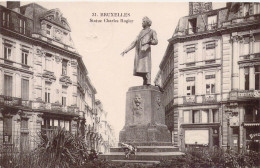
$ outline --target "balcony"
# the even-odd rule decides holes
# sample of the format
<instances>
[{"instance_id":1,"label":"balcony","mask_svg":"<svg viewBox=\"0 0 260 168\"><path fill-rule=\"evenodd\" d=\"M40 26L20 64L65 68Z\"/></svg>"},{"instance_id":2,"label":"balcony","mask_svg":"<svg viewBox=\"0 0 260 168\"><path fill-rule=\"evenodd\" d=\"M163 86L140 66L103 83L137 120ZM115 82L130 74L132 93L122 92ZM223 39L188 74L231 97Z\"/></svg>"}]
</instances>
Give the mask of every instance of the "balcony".
<instances>
[{"instance_id":1,"label":"balcony","mask_svg":"<svg viewBox=\"0 0 260 168\"><path fill-rule=\"evenodd\" d=\"M0 95L0 105L11 106L22 106L28 108L32 108L32 102L28 100L24 100L20 98L8 96L2 95Z\"/></svg>"},{"instance_id":2,"label":"balcony","mask_svg":"<svg viewBox=\"0 0 260 168\"><path fill-rule=\"evenodd\" d=\"M196 101L196 96L194 95L190 95L192 96L184 96L183 99L183 104L194 104L198 101Z\"/></svg>"},{"instance_id":3,"label":"balcony","mask_svg":"<svg viewBox=\"0 0 260 168\"><path fill-rule=\"evenodd\" d=\"M63 106L59 103L46 103L42 101L35 101L33 102L32 103L32 108L36 110L40 110L49 111L53 113L53 112L56 113L68 113L76 115L78 115L78 107L74 105L72 106Z\"/></svg>"},{"instance_id":4,"label":"balcony","mask_svg":"<svg viewBox=\"0 0 260 168\"><path fill-rule=\"evenodd\" d=\"M251 60L260 59L260 53L256 53L252 54L244 55L240 56L240 61Z\"/></svg>"},{"instance_id":5,"label":"balcony","mask_svg":"<svg viewBox=\"0 0 260 168\"><path fill-rule=\"evenodd\" d=\"M13 66L13 61L6 59L4 59L4 63L9 65Z\"/></svg>"},{"instance_id":6,"label":"balcony","mask_svg":"<svg viewBox=\"0 0 260 168\"><path fill-rule=\"evenodd\" d=\"M205 26L205 31L216 30L218 28L217 25L218 24L209 24Z\"/></svg>"},{"instance_id":7,"label":"balcony","mask_svg":"<svg viewBox=\"0 0 260 168\"><path fill-rule=\"evenodd\" d=\"M11 30L22 35L24 35L30 37L31 37L31 33L32 34L30 29L29 28L25 28L25 29L19 26L14 24L15 23L5 22L7 23L3 25L2 23L1 26L1 27L6 29ZM1 21L3 22L2 19Z\"/></svg>"},{"instance_id":8,"label":"balcony","mask_svg":"<svg viewBox=\"0 0 260 168\"><path fill-rule=\"evenodd\" d=\"M208 95L203 95L202 98L202 103L213 103L217 102L217 96L215 94L212 94Z\"/></svg>"},{"instance_id":9,"label":"balcony","mask_svg":"<svg viewBox=\"0 0 260 168\"><path fill-rule=\"evenodd\" d=\"M188 35L197 33L199 29L198 27L193 27L191 28L185 29L185 35Z\"/></svg>"}]
</instances>

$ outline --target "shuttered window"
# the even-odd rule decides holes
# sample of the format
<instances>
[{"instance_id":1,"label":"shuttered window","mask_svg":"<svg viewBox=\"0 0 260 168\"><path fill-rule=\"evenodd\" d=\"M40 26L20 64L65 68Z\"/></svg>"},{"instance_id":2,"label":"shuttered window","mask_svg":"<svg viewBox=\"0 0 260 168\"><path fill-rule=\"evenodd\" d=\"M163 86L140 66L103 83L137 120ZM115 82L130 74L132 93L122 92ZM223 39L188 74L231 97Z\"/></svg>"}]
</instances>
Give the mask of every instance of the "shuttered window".
<instances>
[{"instance_id":1,"label":"shuttered window","mask_svg":"<svg viewBox=\"0 0 260 168\"><path fill-rule=\"evenodd\" d=\"M4 95L7 96L12 96L12 76L6 75L4 75Z\"/></svg>"},{"instance_id":2,"label":"shuttered window","mask_svg":"<svg viewBox=\"0 0 260 168\"><path fill-rule=\"evenodd\" d=\"M21 89L22 93L22 99L25 100L29 100L29 80L27 79L22 79Z\"/></svg>"}]
</instances>

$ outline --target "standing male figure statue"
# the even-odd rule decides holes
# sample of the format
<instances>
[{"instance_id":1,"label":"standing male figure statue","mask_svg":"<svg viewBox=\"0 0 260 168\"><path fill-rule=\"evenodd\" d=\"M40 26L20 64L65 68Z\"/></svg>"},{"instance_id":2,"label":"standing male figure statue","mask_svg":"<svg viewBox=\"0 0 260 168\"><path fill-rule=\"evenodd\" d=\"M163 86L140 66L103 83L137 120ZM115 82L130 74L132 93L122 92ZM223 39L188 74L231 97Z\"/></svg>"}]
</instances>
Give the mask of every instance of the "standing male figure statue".
<instances>
[{"instance_id":1,"label":"standing male figure statue","mask_svg":"<svg viewBox=\"0 0 260 168\"><path fill-rule=\"evenodd\" d=\"M150 45L156 45L158 44L157 35L155 31L149 28L151 27L152 22L149 18L145 16L142 21L142 26L143 28L137 37L136 40L133 41L130 46L121 53L122 56L135 47L136 49L135 53L134 68L134 76L138 76L143 77L143 85L151 85L151 49Z\"/></svg>"}]
</instances>

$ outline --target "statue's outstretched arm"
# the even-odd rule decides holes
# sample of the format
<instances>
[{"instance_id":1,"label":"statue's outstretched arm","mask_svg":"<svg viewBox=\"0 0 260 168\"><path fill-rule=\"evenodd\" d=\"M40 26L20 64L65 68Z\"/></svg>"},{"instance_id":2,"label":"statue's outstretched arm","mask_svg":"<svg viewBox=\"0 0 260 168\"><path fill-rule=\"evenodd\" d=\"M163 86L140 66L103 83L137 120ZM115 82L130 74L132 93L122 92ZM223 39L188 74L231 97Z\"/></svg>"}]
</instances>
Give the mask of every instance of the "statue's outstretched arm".
<instances>
[{"instance_id":1,"label":"statue's outstretched arm","mask_svg":"<svg viewBox=\"0 0 260 168\"><path fill-rule=\"evenodd\" d=\"M130 44L130 46L125 49L121 54L122 56L134 48L136 45L138 37Z\"/></svg>"}]
</instances>

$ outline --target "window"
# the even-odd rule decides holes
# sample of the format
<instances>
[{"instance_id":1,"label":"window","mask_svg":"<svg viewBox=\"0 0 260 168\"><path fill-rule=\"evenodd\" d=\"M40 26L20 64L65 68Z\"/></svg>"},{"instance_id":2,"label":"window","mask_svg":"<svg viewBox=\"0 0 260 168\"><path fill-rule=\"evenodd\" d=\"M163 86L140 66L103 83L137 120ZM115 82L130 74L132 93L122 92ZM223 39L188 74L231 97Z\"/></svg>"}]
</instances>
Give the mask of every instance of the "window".
<instances>
[{"instance_id":1,"label":"window","mask_svg":"<svg viewBox=\"0 0 260 168\"><path fill-rule=\"evenodd\" d=\"M242 55L248 55L250 52L250 41L249 37L245 37L243 43L243 48L241 48L242 50Z\"/></svg>"},{"instance_id":2,"label":"window","mask_svg":"<svg viewBox=\"0 0 260 168\"><path fill-rule=\"evenodd\" d=\"M245 84L245 90L249 90L249 67L245 67L244 70Z\"/></svg>"},{"instance_id":3,"label":"window","mask_svg":"<svg viewBox=\"0 0 260 168\"><path fill-rule=\"evenodd\" d=\"M46 103L50 103L50 94L51 88L50 90L51 86L49 83L45 83L45 101Z\"/></svg>"},{"instance_id":4,"label":"window","mask_svg":"<svg viewBox=\"0 0 260 168\"><path fill-rule=\"evenodd\" d=\"M219 122L219 111L217 109L213 109L212 112L213 121L212 119L213 123L218 122Z\"/></svg>"},{"instance_id":5,"label":"window","mask_svg":"<svg viewBox=\"0 0 260 168\"><path fill-rule=\"evenodd\" d=\"M190 113L190 111L184 111L183 113L184 123L189 123Z\"/></svg>"},{"instance_id":6,"label":"window","mask_svg":"<svg viewBox=\"0 0 260 168\"><path fill-rule=\"evenodd\" d=\"M187 96L191 95L195 95L195 77L187 77L186 79L187 85L187 89L186 94Z\"/></svg>"},{"instance_id":7,"label":"window","mask_svg":"<svg viewBox=\"0 0 260 168\"><path fill-rule=\"evenodd\" d=\"M47 24L47 28L46 33L48 37L49 35L50 37L51 33L52 26Z\"/></svg>"},{"instance_id":8,"label":"window","mask_svg":"<svg viewBox=\"0 0 260 168\"><path fill-rule=\"evenodd\" d=\"M215 59L215 42L210 42L212 43L206 43L205 50L205 59L207 60L211 59Z\"/></svg>"},{"instance_id":9,"label":"window","mask_svg":"<svg viewBox=\"0 0 260 168\"><path fill-rule=\"evenodd\" d=\"M209 111L207 110L201 110L201 123L208 123L209 117Z\"/></svg>"},{"instance_id":10,"label":"window","mask_svg":"<svg viewBox=\"0 0 260 168\"><path fill-rule=\"evenodd\" d=\"M4 117L3 120L3 142L6 143L12 143L12 117Z\"/></svg>"},{"instance_id":11,"label":"window","mask_svg":"<svg viewBox=\"0 0 260 168\"><path fill-rule=\"evenodd\" d=\"M208 28L207 26L208 30L216 29L217 27L217 15L211 15L213 16L208 16Z\"/></svg>"},{"instance_id":12,"label":"window","mask_svg":"<svg viewBox=\"0 0 260 168\"><path fill-rule=\"evenodd\" d=\"M186 60L188 62L194 62L195 60L195 49L196 51L195 47L188 47L186 50L187 55Z\"/></svg>"},{"instance_id":13,"label":"window","mask_svg":"<svg viewBox=\"0 0 260 168\"><path fill-rule=\"evenodd\" d=\"M19 32L23 34L25 34L25 29L26 31L25 27L26 25L24 20L20 19L19 20Z\"/></svg>"},{"instance_id":14,"label":"window","mask_svg":"<svg viewBox=\"0 0 260 168\"><path fill-rule=\"evenodd\" d=\"M194 19L190 19L189 21L188 28L188 32L189 34L193 34L197 32L197 20L195 17Z\"/></svg>"},{"instance_id":15,"label":"window","mask_svg":"<svg viewBox=\"0 0 260 168\"><path fill-rule=\"evenodd\" d=\"M63 59L62 62L62 75L67 75L67 63L68 61Z\"/></svg>"},{"instance_id":16,"label":"window","mask_svg":"<svg viewBox=\"0 0 260 168\"><path fill-rule=\"evenodd\" d=\"M26 50L22 50L22 64L28 65L28 53L30 53Z\"/></svg>"},{"instance_id":17,"label":"window","mask_svg":"<svg viewBox=\"0 0 260 168\"><path fill-rule=\"evenodd\" d=\"M207 75L205 76L206 82L206 94L214 94L215 92L215 75L214 74L212 75Z\"/></svg>"},{"instance_id":18,"label":"window","mask_svg":"<svg viewBox=\"0 0 260 168\"><path fill-rule=\"evenodd\" d=\"M194 110L196 111L192 111L192 123L200 123L200 111L198 110Z\"/></svg>"},{"instance_id":19,"label":"window","mask_svg":"<svg viewBox=\"0 0 260 168\"><path fill-rule=\"evenodd\" d=\"M4 75L4 95L7 96L12 96L12 76L6 75Z\"/></svg>"},{"instance_id":20,"label":"window","mask_svg":"<svg viewBox=\"0 0 260 168\"><path fill-rule=\"evenodd\" d=\"M65 130L69 131L70 129L70 122L69 121L65 121Z\"/></svg>"},{"instance_id":21,"label":"window","mask_svg":"<svg viewBox=\"0 0 260 168\"><path fill-rule=\"evenodd\" d=\"M255 90L260 90L260 66L255 66Z\"/></svg>"},{"instance_id":22,"label":"window","mask_svg":"<svg viewBox=\"0 0 260 168\"><path fill-rule=\"evenodd\" d=\"M55 119L54 120L53 124L54 128L57 128L59 125L59 120Z\"/></svg>"},{"instance_id":23,"label":"window","mask_svg":"<svg viewBox=\"0 0 260 168\"><path fill-rule=\"evenodd\" d=\"M8 44L5 44L4 47L4 59L10 60L11 58L12 51L11 48L12 46Z\"/></svg>"},{"instance_id":24,"label":"window","mask_svg":"<svg viewBox=\"0 0 260 168\"><path fill-rule=\"evenodd\" d=\"M249 12L250 4L248 3L244 3L243 8L243 16L247 17L248 15L249 17Z\"/></svg>"},{"instance_id":25,"label":"window","mask_svg":"<svg viewBox=\"0 0 260 168\"><path fill-rule=\"evenodd\" d=\"M254 3L254 14L259 14L260 12L260 3Z\"/></svg>"},{"instance_id":26,"label":"window","mask_svg":"<svg viewBox=\"0 0 260 168\"><path fill-rule=\"evenodd\" d=\"M62 86L62 105L65 106L66 106L66 102L67 92L67 87L66 86Z\"/></svg>"},{"instance_id":27,"label":"window","mask_svg":"<svg viewBox=\"0 0 260 168\"><path fill-rule=\"evenodd\" d=\"M21 93L22 91L21 96L24 101L25 100L29 100L29 80L27 79L22 79L21 88Z\"/></svg>"},{"instance_id":28,"label":"window","mask_svg":"<svg viewBox=\"0 0 260 168\"><path fill-rule=\"evenodd\" d=\"M258 34L254 36L254 53L260 53L260 34Z\"/></svg>"},{"instance_id":29,"label":"window","mask_svg":"<svg viewBox=\"0 0 260 168\"><path fill-rule=\"evenodd\" d=\"M28 118L21 118L21 129L28 129Z\"/></svg>"},{"instance_id":30,"label":"window","mask_svg":"<svg viewBox=\"0 0 260 168\"><path fill-rule=\"evenodd\" d=\"M5 12L3 12L2 17L2 24L3 26L8 27L10 26L10 14Z\"/></svg>"},{"instance_id":31,"label":"window","mask_svg":"<svg viewBox=\"0 0 260 168\"><path fill-rule=\"evenodd\" d=\"M66 97L62 97L62 105L65 106L66 106Z\"/></svg>"},{"instance_id":32,"label":"window","mask_svg":"<svg viewBox=\"0 0 260 168\"><path fill-rule=\"evenodd\" d=\"M48 53L46 53L45 62L45 69L49 71L52 71L52 55Z\"/></svg>"}]
</instances>

